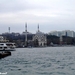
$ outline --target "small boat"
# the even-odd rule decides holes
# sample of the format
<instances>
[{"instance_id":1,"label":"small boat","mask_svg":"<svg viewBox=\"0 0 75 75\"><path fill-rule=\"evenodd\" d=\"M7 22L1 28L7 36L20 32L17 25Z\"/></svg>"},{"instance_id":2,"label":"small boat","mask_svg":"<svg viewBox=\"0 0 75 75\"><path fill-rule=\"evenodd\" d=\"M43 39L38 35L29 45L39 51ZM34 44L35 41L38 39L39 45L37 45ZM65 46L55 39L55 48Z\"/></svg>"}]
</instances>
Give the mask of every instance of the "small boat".
<instances>
[{"instance_id":1,"label":"small boat","mask_svg":"<svg viewBox=\"0 0 75 75\"><path fill-rule=\"evenodd\" d=\"M11 55L11 52L7 51L0 53L0 59Z\"/></svg>"},{"instance_id":2,"label":"small boat","mask_svg":"<svg viewBox=\"0 0 75 75\"><path fill-rule=\"evenodd\" d=\"M15 51L16 45L15 47L15 43L0 43L0 51Z\"/></svg>"}]
</instances>

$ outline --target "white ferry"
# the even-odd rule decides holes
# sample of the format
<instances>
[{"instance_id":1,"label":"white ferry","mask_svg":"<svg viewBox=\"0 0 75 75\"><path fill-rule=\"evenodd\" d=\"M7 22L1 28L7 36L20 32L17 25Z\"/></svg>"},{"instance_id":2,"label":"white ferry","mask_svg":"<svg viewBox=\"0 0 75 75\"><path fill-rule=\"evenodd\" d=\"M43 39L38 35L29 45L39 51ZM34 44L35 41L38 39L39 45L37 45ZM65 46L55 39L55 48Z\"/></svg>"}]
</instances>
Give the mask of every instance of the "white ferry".
<instances>
[{"instance_id":1,"label":"white ferry","mask_svg":"<svg viewBox=\"0 0 75 75\"><path fill-rule=\"evenodd\" d=\"M15 49L16 48L15 43L0 43L0 51L14 51Z\"/></svg>"}]
</instances>

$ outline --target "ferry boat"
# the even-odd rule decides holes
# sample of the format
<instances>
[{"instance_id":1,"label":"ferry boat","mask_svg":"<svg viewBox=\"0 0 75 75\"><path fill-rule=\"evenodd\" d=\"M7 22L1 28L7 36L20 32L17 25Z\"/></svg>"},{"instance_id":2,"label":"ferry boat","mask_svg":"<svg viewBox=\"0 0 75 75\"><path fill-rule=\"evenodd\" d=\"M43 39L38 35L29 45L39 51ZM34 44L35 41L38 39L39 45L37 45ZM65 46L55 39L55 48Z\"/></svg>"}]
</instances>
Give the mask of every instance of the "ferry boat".
<instances>
[{"instance_id":1,"label":"ferry boat","mask_svg":"<svg viewBox=\"0 0 75 75\"><path fill-rule=\"evenodd\" d=\"M0 43L0 51L15 51L16 45L15 47L15 43Z\"/></svg>"}]
</instances>

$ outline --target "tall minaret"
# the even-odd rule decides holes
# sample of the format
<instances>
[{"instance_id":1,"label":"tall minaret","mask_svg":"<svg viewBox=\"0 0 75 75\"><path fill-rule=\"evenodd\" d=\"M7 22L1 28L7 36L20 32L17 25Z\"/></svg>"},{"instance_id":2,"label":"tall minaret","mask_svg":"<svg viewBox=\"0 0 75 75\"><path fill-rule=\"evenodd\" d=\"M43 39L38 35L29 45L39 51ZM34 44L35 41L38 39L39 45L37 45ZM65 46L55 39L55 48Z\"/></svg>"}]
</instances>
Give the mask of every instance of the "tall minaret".
<instances>
[{"instance_id":1,"label":"tall minaret","mask_svg":"<svg viewBox=\"0 0 75 75\"><path fill-rule=\"evenodd\" d=\"M39 31L39 23L38 25L38 33Z\"/></svg>"},{"instance_id":2,"label":"tall minaret","mask_svg":"<svg viewBox=\"0 0 75 75\"><path fill-rule=\"evenodd\" d=\"M25 32L27 32L27 22L25 25Z\"/></svg>"},{"instance_id":3,"label":"tall minaret","mask_svg":"<svg viewBox=\"0 0 75 75\"><path fill-rule=\"evenodd\" d=\"M27 22L25 25L25 38L26 36L25 41L25 46L27 46Z\"/></svg>"}]
</instances>

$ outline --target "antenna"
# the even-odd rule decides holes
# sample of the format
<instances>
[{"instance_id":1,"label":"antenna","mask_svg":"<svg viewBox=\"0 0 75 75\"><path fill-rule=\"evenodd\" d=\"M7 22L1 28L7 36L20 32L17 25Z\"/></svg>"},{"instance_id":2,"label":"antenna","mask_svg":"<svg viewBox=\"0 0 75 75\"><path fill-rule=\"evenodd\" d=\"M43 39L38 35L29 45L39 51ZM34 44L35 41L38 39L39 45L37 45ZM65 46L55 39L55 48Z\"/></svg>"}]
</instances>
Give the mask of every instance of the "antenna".
<instances>
[{"instance_id":1,"label":"antenna","mask_svg":"<svg viewBox=\"0 0 75 75\"><path fill-rule=\"evenodd\" d=\"M10 34L10 27L8 27L8 30Z\"/></svg>"}]
</instances>

